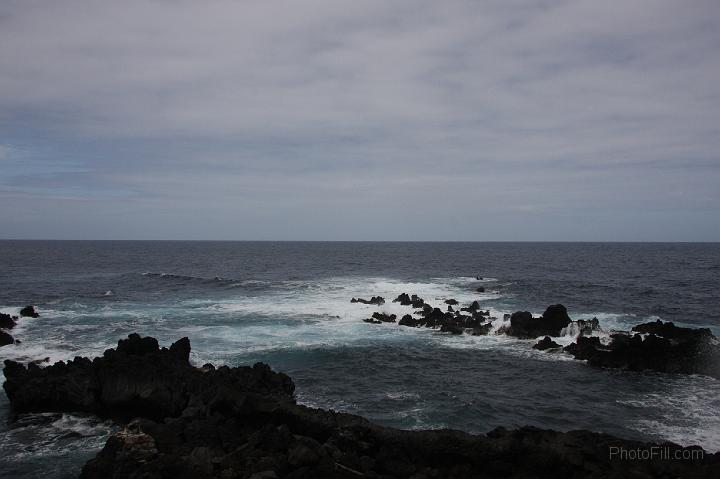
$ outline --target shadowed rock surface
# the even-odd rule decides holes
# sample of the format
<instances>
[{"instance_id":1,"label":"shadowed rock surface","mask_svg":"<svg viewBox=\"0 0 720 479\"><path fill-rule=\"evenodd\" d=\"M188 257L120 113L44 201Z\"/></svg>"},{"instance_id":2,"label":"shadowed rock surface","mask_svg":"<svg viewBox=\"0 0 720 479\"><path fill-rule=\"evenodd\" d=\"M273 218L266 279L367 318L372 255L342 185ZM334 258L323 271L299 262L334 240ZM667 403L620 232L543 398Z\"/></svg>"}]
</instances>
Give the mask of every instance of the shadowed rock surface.
<instances>
[{"instance_id":1,"label":"shadowed rock surface","mask_svg":"<svg viewBox=\"0 0 720 479\"><path fill-rule=\"evenodd\" d=\"M396 322L397 316L394 314L389 314L377 312L373 313L371 318L368 318L363 321L374 324L379 324L384 322L391 323Z\"/></svg>"},{"instance_id":2,"label":"shadowed rock surface","mask_svg":"<svg viewBox=\"0 0 720 479\"><path fill-rule=\"evenodd\" d=\"M178 415L189 408L212 403L214 407L223 408L223 399L240 393L257 394L289 401L295 387L288 376L271 371L267 365L259 363L251 367L221 368L208 370L197 369L188 363L190 345L187 338L180 339L169 348L159 348L156 339L132 334L127 339L119 341L116 349L109 349L100 357L92 360L81 357L42 368L33 363L25 365L6 359L4 372L6 380L3 386L16 412L62 412L85 411L116 418L127 419L137 416L159 419Z\"/></svg>"},{"instance_id":3,"label":"shadowed rock surface","mask_svg":"<svg viewBox=\"0 0 720 479\"><path fill-rule=\"evenodd\" d=\"M351 303L360 303L364 304L381 305L385 303L385 299L383 297L379 296L374 296L369 300L368 300L361 298L353 298L351 299Z\"/></svg>"},{"instance_id":4,"label":"shadowed rock surface","mask_svg":"<svg viewBox=\"0 0 720 479\"><path fill-rule=\"evenodd\" d=\"M12 335L4 331L0 330L0 347L7 345L14 344L15 341Z\"/></svg>"},{"instance_id":5,"label":"shadowed rock surface","mask_svg":"<svg viewBox=\"0 0 720 479\"><path fill-rule=\"evenodd\" d=\"M2 313L0 313L0 328L5 329L11 329L15 327L16 323L14 319L11 315Z\"/></svg>"},{"instance_id":6,"label":"shadowed rock surface","mask_svg":"<svg viewBox=\"0 0 720 479\"><path fill-rule=\"evenodd\" d=\"M394 302L398 302L402 305L407 306L411 306L414 308L422 308L426 305L423 299L414 294L410 296L406 293L402 293L392 301Z\"/></svg>"},{"instance_id":7,"label":"shadowed rock surface","mask_svg":"<svg viewBox=\"0 0 720 479\"><path fill-rule=\"evenodd\" d=\"M296 405L292 396L294 387L290 378L262 364L236 368L192 367L187 360L191 346L185 337L167 349L159 348L155 339L132 335L98 359L81 358L42 369L6 361L6 390L16 411L52 411L89 410L118 418L136 416L122 431L110 437L103 450L83 467L82 478L359 478L461 478L532 477L605 478L636 477L717 477L720 472L720 454L705 454L701 460L610 461L610 447L647 448L649 444L586 431L558 432L527 427L511 431L499 428L485 435L473 435L453 430L403 431L376 425L360 417ZM669 451L687 451L691 449L668 444Z\"/></svg>"},{"instance_id":8,"label":"shadowed rock surface","mask_svg":"<svg viewBox=\"0 0 720 479\"><path fill-rule=\"evenodd\" d=\"M611 342L605 346L598 337L578 337L575 343L566 346L564 350L578 359L587 360L590 365L604 367L621 368L632 370L651 370L669 373L702 374L720 378L720 348L714 335L707 329L680 328L670 322L665 323L659 321L638 325L633 328L634 334L619 333L611 335Z\"/></svg>"},{"instance_id":9,"label":"shadowed rock surface","mask_svg":"<svg viewBox=\"0 0 720 479\"><path fill-rule=\"evenodd\" d=\"M510 319L510 327L507 332L507 334L521 338L533 338L541 336L551 336L555 337L560 336L562 329L566 328L571 322L566 309L562 304L558 304L549 306L541 317L535 319L529 311L513 313Z\"/></svg>"},{"instance_id":10,"label":"shadowed rock surface","mask_svg":"<svg viewBox=\"0 0 720 479\"><path fill-rule=\"evenodd\" d=\"M546 336L532 347L535 349L542 350L552 349L561 347L559 344L552 340L549 336Z\"/></svg>"},{"instance_id":11,"label":"shadowed rock surface","mask_svg":"<svg viewBox=\"0 0 720 479\"><path fill-rule=\"evenodd\" d=\"M19 313L21 317L31 317L35 318L39 317L39 314L32 305L28 305L21 309Z\"/></svg>"}]
</instances>

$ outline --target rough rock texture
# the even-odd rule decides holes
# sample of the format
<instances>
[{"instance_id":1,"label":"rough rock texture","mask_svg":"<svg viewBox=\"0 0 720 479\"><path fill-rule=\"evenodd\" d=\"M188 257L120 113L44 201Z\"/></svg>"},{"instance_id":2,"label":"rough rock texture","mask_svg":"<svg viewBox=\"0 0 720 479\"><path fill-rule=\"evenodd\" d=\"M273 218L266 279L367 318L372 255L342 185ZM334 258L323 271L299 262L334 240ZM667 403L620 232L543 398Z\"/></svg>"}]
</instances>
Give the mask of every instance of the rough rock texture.
<instances>
[{"instance_id":1,"label":"rough rock texture","mask_svg":"<svg viewBox=\"0 0 720 479\"><path fill-rule=\"evenodd\" d=\"M598 319L595 317L590 320L579 320L572 322L577 325L578 333L580 335L591 335L593 332L601 330Z\"/></svg>"},{"instance_id":2,"label":"rough rock texture","mask_svg":"<svg viewBox=\"0 0 720 479\"><path fill-rule=\"evenodd\" d=\"M535 349L542 350L557 348L561 347L559 344L552 340L549 336L546 336L532 347Z\"/></svg>"},{"instance_id":3,"label":"rough rock texture","mask_svg":"<svg viewBox=\"0 0 720 479\"><path fill-rule=\"evenodd\" d=\"M555 477L572 478L679 477L690 478L713 477L720 469L718 455L705 455L704 459L693 461L610 461L609 456L610 447L633 449L649 445L586 431L563 433L527 427L512 431L497 429L484 436L475 436L456 431L401 431L374 425L356 416L289 405L276 408L248 409L231 417L195 416L172 419L162 423L140 419L131 426L137 432L121 432L109 439L104 449L83 468L81 479L116 477L179 478L408 478L442 478ZM670 450L682 450L679 446L669 445Z\"/></svg>"},{"instance_id":4,"label":"rough rock texture","mask_svg":"<svg viewBox=\"0 0 720 479\"><path fill-rule=\"evenodd\" d=\"M402 305L410 305L412 301L411 302L410 296L406 293L402 293L396 297L393 301L394 302L398 302Z\"/></svg>"},{"instance_id":5,"label":"rough rock texture","mask_svg":"<svg viewBox=\"0 0 720 479\"><path fill-rule=\"evenodd\" d=\"M702 374L720 378L720 347L717 340L708 329L679 328L670 322L664 323L658 320L657 322L647 323L634 327L635 334L613 334L611 342L607 345L603 345L598 337L579 337L576 342L563 349L577 359L587 360L589 364L596 366L637 370L652 370L669 373Z\"/></svg>"},{"instance_id":6,"label":"rough rock texture","mask_svg":"<svg viewBox=\"0 0 720 479\"><path fill-rule=\"evenodd\" d=\"M225 408L225 398L231 398L241 393L277 397L281 400L292 401L294 385L288 376L271 371L267 365L258 363L252 367L221 368L205 371L192 367L188 361L190 349L189 341L184 338L173 344L170 349L160 349L155 339L132 334L127 339L119 341L117 348L107 350L102 357L93 360L78 357L68 362L59 362L43 369L31 362L27 367L11 360L5 360L5 382L3 386L16 412L44 412L85 411L118 418L129 418L137 416L159 419L170 416L177 416L188 408L212 405L218 408Z\"/></svg>"},{"instance_id":7,"label":"rough rock texture","mask_svg":"<svg viewBox=\"0 0 720 479\"><path fill-rule=\"evenodd\" d=\"M401 319L398 324L403 326L416 327L419 325L419 320L415 318L411 315L409 314L405 314Z\"/></svg>"},{"instance_id":8,"label":"rough rock texture","mask_svg":"<svg viewBox=\"0 0 720 479\"><path fill-rule=\"evenodd\" d=\"M394 302L398 302L402 305L407 306L411 306L414 308L422 308L425 304L423 299L414 294L410 296L406 293L402 293L392 301Z\"/></svg>"},{"instance_id":9,"label":"rough rock texture","mask_svg":"<svg viewBox=\"0 0 720 479\"><path fill-rule=\"evenodd\" d=\"M42 370L6 361L6 388L14 409L25 411L93 410L115 417L127 416L129 396L138 401L130 408L137 418L109 439L101 452L84 466L81 478L255 478L437 478L556 477L581 478L720 477L720 454L705 454L703 459L634 461L610 460L610 447L646 448L651 445L585 431L563 433L528 427L510 431L500 428L480 436L451 430L403 431L377 426L358 416L299 406L292 399L293 385L291 379L262 365L235 368L204 366L201 370L188 364L189 343L185 338L168 349L159 349L155 340L132 335L97 359L79 358L69 364L59 363ZM109 394L118 394L126 400L110 400ZM669 451L685 449L668 443Z\"/></svg>"},{"instance_id":10,"label":"rough rock texture","mask_svg":"<svg viewBox=\"0 0 720 479\"><path fill-rule=\"evenodd\" d=\"M541 317L534 319L529 311L513 313L510 319L511 324L507 334L521 338L533 338L541 336L551 336L556 337L560 335L562 330L570 324L571 320L567 313L567 309L561 304L549 306Z\"/></svg>"},{"instance_id":11,"label":"rough rock texture","mask_svg":"<svg viewBox=\"0 0 720 479\"><path fill-rule=\"evenodd\" d=\"M385 299L383 297L379 296L374 296L369 300L368 300L361 298L353 298L351 299L351 303L360 303L364 304L381 305L385 303Z\"/></svg>"},{"instance_id":12,"label":"rough rock texture","mask_svg":"<svg viewBox=\"0 0 720 479\"><path fill-rule=\"evenodd\" d=\"M379 324L384 322L391 323L396 322L397 316L394 314L389 314L376 312L373 313L371 318L364 319L364 321L370 323L375 324Z\"/></svg>"},{"instance_id":13,"label":"rough rock texture","mask_svg":"<svg viewBox=\"0 0 720 479\"><path fill-rule=\"evenodd\" d=\"M11 329L15 327L16 323L14 319L11 315L2 313L0 313L0 328L5 329Z\"/></svg>"},{"instance_id":14,"label":"rough rock texture","mask_svg":"<svg viewBox=\"0 0 720 479\"><path fill-rule=\"evenodd\" d=\"M0 330L0 347L7 345L14 344L15 340L14 339L11 335L4 331Z\"/></svg>"},{"instance_id":15,"label":"rough rock texture","mask_svg":"<svg viewBox=\"0 0 720 479\"><path fill-rule=\"evenodd\" d=\"M32 305L28 305L21 309L19 313L21 317L31 317L35 318L39 317L39 314Z\"/></svg>"},{"instance_id":16,"label":"rough rock texture","mask_svg":"<svg viewBox=\"0 0 720 479\"><path fill-rule=\"evenodd\" d=\"M489 311L481 311L479 303L475 301L469 306L458 311L453 310L451 306L448 306L448 311L444 312L438 308L434 308L416 295L410 296L403 292L393 302L399 302L403 305L410 305L421 310L413 313L421 317L416 318L408 313L402 317L398 324L402 326L413 327L422 327L438 329L442 332L448 332L454 334L460 334L467 333L475 335L487 334L491 327L491 323L482 324L488 319L492 319ZM362 320L374 324L380 324L384 322L395 322L395 315L389 315L382 313L374 313L372 317ZM448 299L443 302L449 305L459 303L453 299ZM462 314L468 311L472 314Z\"/></svg>"}]
</instances>

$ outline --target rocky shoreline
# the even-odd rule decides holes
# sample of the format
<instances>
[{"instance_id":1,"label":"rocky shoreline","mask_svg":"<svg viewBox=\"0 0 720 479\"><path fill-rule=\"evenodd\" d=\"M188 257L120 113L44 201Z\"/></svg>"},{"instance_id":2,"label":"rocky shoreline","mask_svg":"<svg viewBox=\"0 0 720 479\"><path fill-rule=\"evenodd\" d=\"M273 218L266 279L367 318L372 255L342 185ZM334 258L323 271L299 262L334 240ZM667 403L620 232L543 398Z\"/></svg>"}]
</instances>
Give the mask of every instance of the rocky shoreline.
<instances>
[{"instance_id":1,"label":"rocky shoreline","mask_svg":"<svg viewBox=\"0 0 720 479\"><path fill-rule=\"evenodd\" d=\"M163 349L154 338L133 334L96 359L78 358L43 368L5 360L5 390L15 412L85 411L112 418L126 426L110 438L101 452L83 467L81 478L115 477L170 478L390 478L603 477L684 477L689 478L720 477L720 453L709 454L696 447L687 448L672 444L659 445L627 440L589 431L559 432L528 427L512 430L499 428L480 436L452 430L404 431L376 425L358 416L296 405L292 379L260 362L251 367L195 367L189 363L190 343L186 337ZM687 460L662 458L630 461L611 458L611 450L638 450L655 449L668 452L665 457L693 457Z\"/></svg>"},{"instance_id":2,"label":"rocky shoreline","mask_svg":"<svg viewBox=\"0 0 720 479\"><path fill-rule=\"evenodd\" d=\"M165 348L153 338L132 334L96 359L81 357L43 367L34 362L24 364L6 359L4 388L14 413L85 412L114 420L124 428L110 437L102 450L82 468L82 478L241 478L245 479L300 478L388 478L603 477L720 477L720 453L708 454L699 447L637 442L586 430L559 432L529 427L512 430L499 428L480 436L452 430L406 431L376 425L359 416L297 405L292 379L262 363L236 367L194 366L189 361L191 345L186 337ZM563 304L550 305L540 318L521 310L500 320L481 308L477 301L464 305L451 298L442 300L446 311L432 306L420 297L403 293L392 301L414 310L398 319L397 315L376 310L365 322L434 329L455 335L503 334L521 339L542 338L531 347L549 354L567 354L592 366L706 375L720 378L720 351L717 340L708 329L682 328L661 320L635 326L630 332L615 332L604 339L592 334L603 330L597 320L573 322ZM647 460L622 460L612 457L611 451L657 451ZM375 296L370 299L353 298L351 302L377 306L385 305L385 298ZM552 340L570 331L577 335L575 341L565 347ZM0 328L10 331L20 318L2 314ZM39 317L37 311L29 305L19 313L25 318Z\"/></svg>"}]
</instances>

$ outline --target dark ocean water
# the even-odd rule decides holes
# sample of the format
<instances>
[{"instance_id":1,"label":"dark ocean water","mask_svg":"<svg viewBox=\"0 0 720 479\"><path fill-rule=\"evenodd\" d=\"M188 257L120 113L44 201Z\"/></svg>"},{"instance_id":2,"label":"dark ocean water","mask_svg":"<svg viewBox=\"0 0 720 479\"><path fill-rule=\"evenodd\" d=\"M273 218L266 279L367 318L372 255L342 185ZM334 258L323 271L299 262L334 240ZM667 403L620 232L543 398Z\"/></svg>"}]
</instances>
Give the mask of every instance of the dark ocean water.
<instances>
[{"instance_id":1,"label":"dark ocean water","mask_svg":"<svg viewBox=\"0 0 720 479\"><path fill-rule=\"evenodd\" d=\"M720 381L700 376L680 376L595 369L560 354L547 354L530 349L533 342L492 335L485 337L451 336L435 331L362 323L375 310L404 314L410 310L389 301L401 292L416 293L433 305L451 297L467 303L475 299L497 316L523 309L539 314L550 304L564 303L573 319L599 318L605 333L658 318L686 325L709 327L720 334L720 244L485 243L160 242L93 242L0 241L0 311L14 313L25 304L36 304L42 317L23 321L13 333L23 344L0 348L0 357L27 360L49 357L54 361L80 355L97 355L131 332L157 336L163 345L187 335L193 344L192 361L237 365L263 361L293 376L300 403L361 414L382 424L403 428L453 428L483 433L497 426L533 425L561 430L585 428L632 438L698 444L711 451L720 450ZM15 477L74 477L83 463L101 447L113 426L90 417L74 415L33 415L0 426L0 471ZM389 302L379 307L349 303L351 297L379 295ZM0 416L9 417L7 398L0 396ZM574 339L569 334L558 342L568 343ZM482 284L486 293L474 292Z\"/></svg>"}]
</instances>

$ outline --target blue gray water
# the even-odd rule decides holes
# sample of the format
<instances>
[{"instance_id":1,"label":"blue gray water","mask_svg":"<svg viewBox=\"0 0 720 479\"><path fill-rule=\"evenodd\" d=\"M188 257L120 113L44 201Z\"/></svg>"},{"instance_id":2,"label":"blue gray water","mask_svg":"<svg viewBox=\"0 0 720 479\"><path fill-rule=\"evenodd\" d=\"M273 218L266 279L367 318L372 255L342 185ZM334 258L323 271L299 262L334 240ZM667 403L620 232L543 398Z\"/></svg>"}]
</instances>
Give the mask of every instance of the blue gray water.
<instances>
[{"instance_id":1,"label":"blue gray water","mask_svg":"<svg viewBox=\"0 0 720 479\"><path fill-rule=\"evenodd\" d=\"M36 304L42 317L23 321L14 334L23 344L0 348L0 357L27 360L48 357L53 361L81 355L97 355L131 332L155 336L164 344L188 335L193 345L192 362L236 365L262 361L293 376L300 403L360 414L380 423L401 428L453 428L482 433L495 427L531 425L562 430L585 428L631 438L672 441L720 451L720 381L700 376L680 376L595 369L560 354L545 354L531 349L533 342L492 335L485 337L453 336L431 330L362 323L375 310L405 314L407 308L389 302L380 307L349 303L351 297L381 295L389 300L403 292L414 293L437 305L450 296L464 302L478 300L500 318L507 312L527 310L540 314L548 304L564 303L574 319L598 317L606 332L659 318L686 325L709 327L720 334L720 244L479 243L168 242L98 242L0 241L0 311L16 313L23 304ZM31 416L0 426L0 469L19 477L73 477L86 459L97 452L113 425L80 415ZM1 395L0 416L9 416L7 399ZM567 344L573 339L570 334L559 341ZM486 293L474 292L482 284Z\"/></svg>"}]
</instances>

